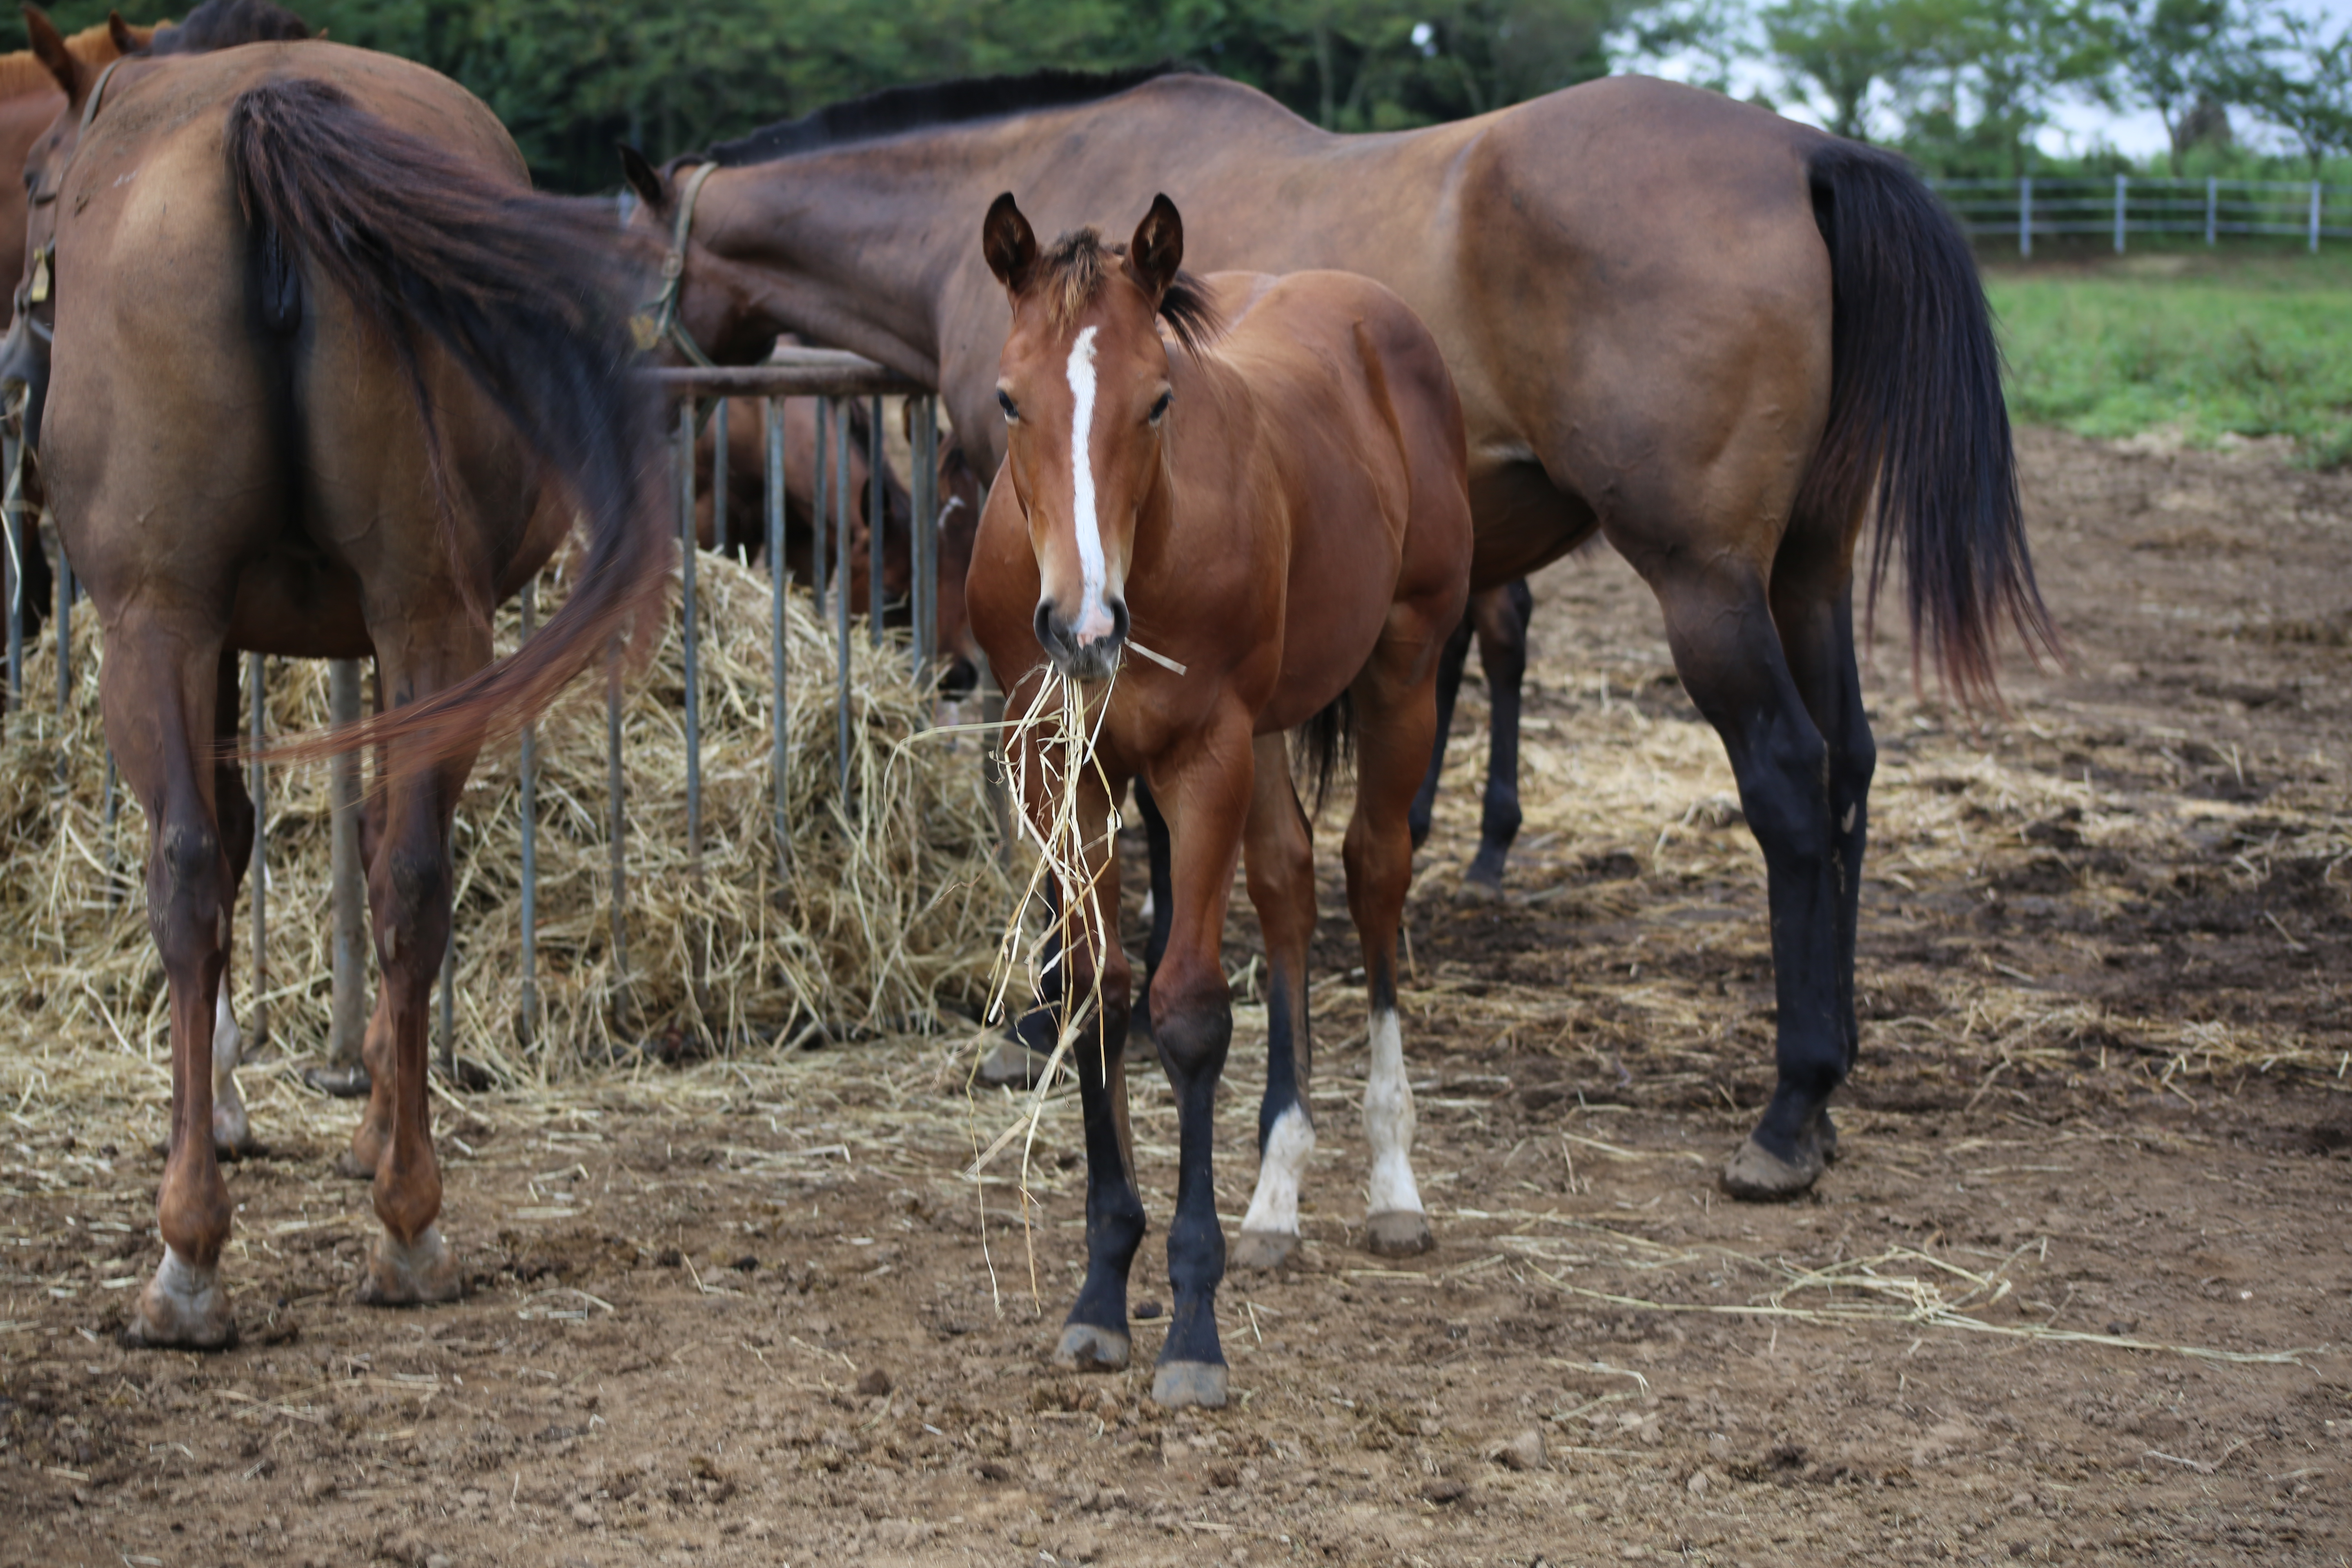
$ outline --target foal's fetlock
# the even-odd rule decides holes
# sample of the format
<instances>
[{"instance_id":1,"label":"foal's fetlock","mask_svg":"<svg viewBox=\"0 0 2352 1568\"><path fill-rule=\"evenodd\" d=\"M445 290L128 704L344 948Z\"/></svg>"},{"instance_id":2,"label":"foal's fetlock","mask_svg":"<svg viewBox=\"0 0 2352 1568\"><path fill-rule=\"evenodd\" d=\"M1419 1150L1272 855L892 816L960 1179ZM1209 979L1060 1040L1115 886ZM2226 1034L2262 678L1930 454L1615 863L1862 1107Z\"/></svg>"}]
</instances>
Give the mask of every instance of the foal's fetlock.
<instances>
[{"instance_id":1,"label":"foal's fetlock","mask_svg":"<svg viewBox=\"0 0 2352 1568\"><path fill-rule=\"evenodd\" d=\"M236 1342L236 1328L225 1289L220 1285L216 1268L190 1264L167 1245L163 1263L143 1289L121 1340L131 1348L167 1348L205 1351L228 1349Z\"/></svg>"},{"instance_id":2,"label":"foal's fetlock","mask_svg":"<svg viewBox=\"0 0 2352 1568\"><path fill-rule=\"evenodd\" d=\"M404 1243L388 1231L379 1235L370 1259L368 1271L356 1294L360 1303L373 1306L407 1306L454 1301L463 1295L463 1282L454 1251L446 1245L436 1225L427 1225L414 1241Z\"/></svg>"}]
</instances>

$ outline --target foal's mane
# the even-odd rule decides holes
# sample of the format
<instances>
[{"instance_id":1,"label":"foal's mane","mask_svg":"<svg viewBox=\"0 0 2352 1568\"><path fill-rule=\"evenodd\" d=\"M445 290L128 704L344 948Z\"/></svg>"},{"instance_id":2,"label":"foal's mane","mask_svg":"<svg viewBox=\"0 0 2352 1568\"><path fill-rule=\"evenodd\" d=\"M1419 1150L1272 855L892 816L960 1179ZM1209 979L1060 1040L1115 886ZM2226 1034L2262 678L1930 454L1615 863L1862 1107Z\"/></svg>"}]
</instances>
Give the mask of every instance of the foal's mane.
<instances>
[{"instance_id":1,"label":"foal's mane","mask_svg":"<svg viewBox=\"0 0 2352 1568\"><path fill-rule=\"evenodd\" d=\"M807 153L879 140L929 126L972 122L1098 101L1164 76L1198 74L1196 68L1175 62L1105 72L1049 68L1025 74L960 79L916 86L895 87L826 106L795 120L776 122L741 138L712 145L704 156L724 168L761 163Z\"/></svg>"},{"instance_id":2,"label":"foal's mane","mask_svg":"<svg viewBox=\"0 0 2352 1568\"><path fill-rule=\"evenodd\" d=\"M35 93L57 90L57 80L49 70L28 48L0 55L0 100ZM90 67L103 66L118 57L109 25L102 22L77 32L67 38L68 50L78 59Z\"/></svg>"},{"instance_id":3,"label":"foal's mane","mask_svg":"<svg viewBox=\"0 0 2352 1568\"><path fill-rule=\"evenodd\" d=\"M152 56L204 53L257 42L297 41L310 37L310 26L296 15L265 0L205 0L178 25L159 28L143 54Z\"/></svg>"},{"instance_id":4,"label":"foal's mane","mask_svg":"<svg viewBox=\"0 0 2352 1568\"><path fill-rule=\"evenodd\" d=\"M1087 226L1064 234L1037 256L1030 288L1039 292L1057 327L1066 327L1095 299L1129 250L1127 245L1105 241L1097 228ZM1180 268L1160 300L1157 312L1184 349L1197 359L1223 331L1225 322L1197 277Z\"/></svg>"}]
</instances>

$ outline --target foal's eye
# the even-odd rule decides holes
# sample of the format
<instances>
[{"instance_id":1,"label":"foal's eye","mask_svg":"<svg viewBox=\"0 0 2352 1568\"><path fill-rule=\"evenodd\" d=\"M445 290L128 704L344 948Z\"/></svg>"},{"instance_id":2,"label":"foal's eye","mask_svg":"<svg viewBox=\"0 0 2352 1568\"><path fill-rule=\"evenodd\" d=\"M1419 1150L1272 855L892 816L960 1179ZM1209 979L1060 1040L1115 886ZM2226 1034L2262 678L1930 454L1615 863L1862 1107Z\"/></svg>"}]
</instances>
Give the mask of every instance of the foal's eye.
<instances>
[{"instance_id":1,"label":"foal's eye","mask_svg":"<svg viewBox=\"0 0 2352 1568\"><path fill-rule=\"evenodd\" d=\"M1168 411L1172 402L1172 390L1164 390L1151 407L1148 416L1148 422L1155 427L1159 425Z\"/></svg>"},{"instance_id":2,"label":"foal's eye","mask_svg":"<svg viewBox=\"0 0 2352 1568\"><path fill-rule=\"evenodd\" d=\"M1017 405L1008 392L1001 388L997 390L996 397L1004 416L1008 422L1017 422L1019 418L1019 412Z\"/></svg>"}]
</instances>

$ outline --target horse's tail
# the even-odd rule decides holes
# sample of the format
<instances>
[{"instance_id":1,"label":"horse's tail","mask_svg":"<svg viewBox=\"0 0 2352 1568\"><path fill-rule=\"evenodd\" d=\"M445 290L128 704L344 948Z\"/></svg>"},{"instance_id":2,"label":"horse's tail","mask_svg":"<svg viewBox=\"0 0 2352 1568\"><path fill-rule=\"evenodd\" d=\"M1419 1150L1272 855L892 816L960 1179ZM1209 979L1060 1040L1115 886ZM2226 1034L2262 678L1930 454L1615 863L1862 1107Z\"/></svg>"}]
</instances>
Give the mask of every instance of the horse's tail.
<instances>
[{"instance_id":1,"label":"horse's tail","mask_svg":"<svg viewBox=\"0 0 2352 1568\"><path fill-rule=\"evenodd\" d=\"M1801 514L1844 521L1877 489L1868 602L1873 605L1893 555L1903 557L1916 671L1924 654L1962 700L1995 698L1999 624L2007 619L2030 651L2058 649L2058 638L2037 589L2026 539L1998 345L1974 258L1956 224L1922 181L1898 158L1838 140L1814 150L1807 163L1815 216L1831 255L1833 290L1832 390L1828 423L1798 501Z\"/></svg>"},{"instance_id":2,"label":"horse's tail","mask_svg":"<svg viewBox=\"0 0 2352 1568\"><path fill-rule=\"evenodd\" d=\"M662 601L673 545L657 500L662 421L656 391L637 374L625 314L626 254L608 207L538 195L499 180L366 112L335 84L299 78L274 80L240 92L228 110L225 153L274 300L299 288L293 258L308 260L310 277L340 290L391 350L415 395L452 563L462 563L441 435L420 362L427 339L450 356L503 415L584 531L587 544L568 600L520 651L439 692L335 735L280 748L290 757L400 741L403 766L420 766L463 752L524 721Z\"/></svg>"},{"instance_id":3,"label":"horse's tail","mask_svg":"<svg viewBox=\"0 0 2352 1568\"><path fill-rule=\"evenodd\" d=\"M1349 686L1292 732L1294 756L1297 764L1303 766L1311 785L1310 818L1320 814L1332 784L1352 762L1355 726L1352 689Z\"/></svg>"}]
</instances>

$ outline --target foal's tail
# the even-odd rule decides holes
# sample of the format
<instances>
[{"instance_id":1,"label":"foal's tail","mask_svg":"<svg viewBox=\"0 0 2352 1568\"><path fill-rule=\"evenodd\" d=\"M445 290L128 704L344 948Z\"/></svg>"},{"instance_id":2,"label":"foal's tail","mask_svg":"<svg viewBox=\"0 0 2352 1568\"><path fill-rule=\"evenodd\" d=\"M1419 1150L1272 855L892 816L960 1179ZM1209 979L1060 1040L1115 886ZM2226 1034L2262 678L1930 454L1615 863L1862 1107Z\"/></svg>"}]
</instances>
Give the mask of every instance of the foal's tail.
<instances>
[{"instance_id":1,"label":"foal's tail","mask_svg":"<svg viewBox=\"0 0 2352 1568\"><path fill-rule=\"evenodd\" d=\"M651 625L667 586L673 544L657 500L662 420L656 391L637 373L623 301L629 279L623 240L607 207L530 194L371 115L329 81L286 78L244 90L228 109L225 153L263 267L273 325L299 319L298 257L309 262L309 276L341 291L393 352L416 401L446 540L460 584L483 542L459 540L443 438L420 361L428 339L454 360L505 416L586 534L587 551L566 602L521 650L447 689L336 735L282 748L289 757L400 741L400 766L428 766L520 725L634 626Z\"/></svg>"},{"instance_id":2,"label":"foal's tail","mask_svg":"<svg viewBox=\"0 0 2352 1568\"><path fill-rule=\"evenodd\" d=\"M1831 252L1833 285L1832 392L1828 424L1798 502L1801 513L1844 521L1876 486L1876 519L1869 585L1872 605L1895 552L1904 559L1915 666L1928 652L1945 682L1965 700L1996 698L1995 668L2000 624L2007 619L2030 652L2059 647L2036 584L2025 534L1998 346L1974 258L1956 225L1924 183L1898 158L1836 140L1811 154L1809 174L1816 220Z\"/></svg>"}]
</instances>

